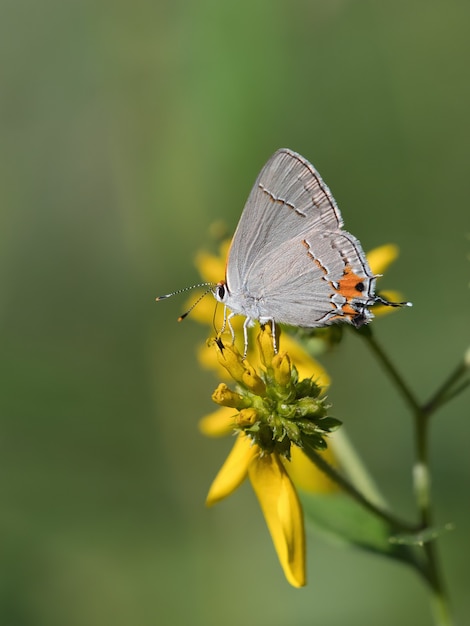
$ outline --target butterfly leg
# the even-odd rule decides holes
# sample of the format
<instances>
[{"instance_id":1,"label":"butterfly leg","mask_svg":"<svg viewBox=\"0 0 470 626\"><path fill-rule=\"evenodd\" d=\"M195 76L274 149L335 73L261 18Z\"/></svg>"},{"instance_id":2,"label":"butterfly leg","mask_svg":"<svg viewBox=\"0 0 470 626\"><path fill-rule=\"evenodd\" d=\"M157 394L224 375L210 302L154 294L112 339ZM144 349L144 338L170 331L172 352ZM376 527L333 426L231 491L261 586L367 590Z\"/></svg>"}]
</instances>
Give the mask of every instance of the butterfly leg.
<instances>
[{"instance_id":1,"label":"butterfly leg","mask_svg":"<svg viewBox=\"0 0 470 626\"><path fill-rule=\"evenodd\" d=\"M224 306L224 310L223 323L221 328L219 332L219 335L223 334L226 328L227 324L227 308L228 307Z\"/></svg>"},{"instance_id":2,"label":"butterfly leg","mask_svg":"<svg viewBox=\"0 0 470 626\"><path fill-rule=\"evenodd\" d=\"M227 308L228 307L224 306L224 317L222 327L218 335L222 335L225 331L227 326L228 326L232 337L232 343L236 342L235 341L235 333L230 320L235 315L234 313L230 313L230 315L227 315Z\"/></svg>"},{"instance_id":3,"label":"butterfly leg","mask_svg":"<svg viewBox=\"0 0 470 626\"><path fill-rule=\"evenodd\" d=\"M228 325L232 338L232 344L234 344L235 340L235 333L231 323L231 319L236 314L232 313L227 317L226 314L226 309L225 307L224 314L224 321L223 330L225 330L225 326Z\"/></svg>"},{"instance_id":4,"label":"butterfly leg","mask_svg":"<svg viewBox=\"0 0 470 626\"><path fill-rule=\"evenodd\" d=\"M276 328L274 318L271 318L271 322L272 336L274 353L276 354L278 353L276 337Z\"/></svg>"},{"instance_id":5,"label":"butterfly leg","mask_svg":"<svg viewBox=\"0 0 470 626\"><path fill-rule=\"evenodd\" d=\"M243 327L244 339L244 348L243 359L245 359L247 355L248 347L248 328L252 323L252 322L251 318L247 317L246 316Z\"/></svg>"}]
</instances>

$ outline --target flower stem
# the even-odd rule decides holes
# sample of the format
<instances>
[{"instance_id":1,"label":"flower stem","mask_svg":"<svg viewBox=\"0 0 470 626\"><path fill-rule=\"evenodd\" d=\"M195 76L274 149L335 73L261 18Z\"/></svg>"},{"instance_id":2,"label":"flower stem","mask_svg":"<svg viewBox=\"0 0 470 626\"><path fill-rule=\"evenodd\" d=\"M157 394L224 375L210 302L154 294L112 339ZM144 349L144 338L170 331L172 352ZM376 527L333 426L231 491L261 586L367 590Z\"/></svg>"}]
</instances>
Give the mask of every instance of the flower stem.
<instances>
[{"instance_id":1,"label":"flower stem","mask_svg":"<svg viewBox=\"0 0 470 626\"><path fill-rule=\"evenodd\" d=\"M397 531L403 531L415 533L420 529L417 526L396 518L385 509L375 504L361 493L353 484L326 461L324 457L320 455L307 437L302 440L304 452L312 462L332 480L338 484L341 488L358 502L366 509L385 521Z\"/></svg>"},{"instance_id":2,"label":"flower stem","mask_svg":"<svg viewBox=\"0 0 470 626\"><path fill-rule=\"evenodd\" d=\"M370 329L360 333L366 340L368 345L386 371L405 400L413 415L415 428L415 453L416 457L413 469L413 480L421 529L430 529L433 522L431 488L428 453L429 416L446 401L455 395L456 384L467 370L465 362L457 367L438 390L426 404L421 405L403 378L374 337ZM436 626L452 626L453 622L451 617L448 599L443 580L435 541L428 541L423 544L425 562L422 570L433 594L431 604ZM457 391L462 391L466 384L460 384Z\"/></svg>"},{"instance_id":3,"label":"flower stem","mask_svg":"<svg viewBox=\"0 0 470 626\"><path fill-rule=\"evenodd\" d=\"M470 380L468 377L462 381L461 379L469 373L469 365L464 358L457 366L430 399L424 404L423 409L426 414L430 415L433 413L444 404L459 394L467 387L470 385Z\"/></svg>"},{"instance_id":4,"label":"flower stem","mask_svg":"<svg viewBox=\"0 0 470 626\"><path fill-rule=\"evenodd\" d=\"M369 347L380 362L392 380L412 411L415 415L421 411L419 403L414 394L385 352L375 338L369 326L364 326L357 333L366 340Z\"/></svg>"},{"instance_id":5,"label":"flower stem","mask_svg":"<svg viewBox=\"0 0 470 626\"><path fill-rule=\"evenodd\" d=\"M427 572L427 579L431 587L432 592L431 601L431 607L436 626L452 626L454 622L450 610L447 594L443 583L438 564L436 545L436 541L429 541L423 545L428 565Z\"/></svg>"}]
</instances>

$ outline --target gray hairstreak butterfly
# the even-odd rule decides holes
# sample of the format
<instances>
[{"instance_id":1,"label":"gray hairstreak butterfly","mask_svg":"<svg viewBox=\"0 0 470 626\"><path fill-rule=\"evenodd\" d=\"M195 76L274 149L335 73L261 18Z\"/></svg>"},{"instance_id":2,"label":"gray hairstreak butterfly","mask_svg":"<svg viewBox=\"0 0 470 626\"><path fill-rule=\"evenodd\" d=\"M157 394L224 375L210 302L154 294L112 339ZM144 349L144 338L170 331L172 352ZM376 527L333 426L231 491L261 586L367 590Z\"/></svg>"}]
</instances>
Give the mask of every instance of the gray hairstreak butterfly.
<instances>
[{"instance_id":1,"label":"gray hairstreak butterfly","mask_svg":"<svg viewBox=\"0 0 470 626\"><path fill-rule=\"evenodd\" d=\"M339 322L346 322L358 328L373 318L369 307L377 303L393 306L412 306L409 302L392 303L385 300L375 293L376 276L372 273L359 241L342 228L343 220L333 196L314 167L300 155L288 149L279 149L268 161L262 169L249 196L232 241L227 260L225 279L208 289L231 313L225 317L234 337L230 321L235 314L245 316L244 330L245 354L247 349L247 329L256 319L261 323L283 323L293 326L316 328ZM168 298L172 293L156 299Z\"/></svg>"}]
</instances>

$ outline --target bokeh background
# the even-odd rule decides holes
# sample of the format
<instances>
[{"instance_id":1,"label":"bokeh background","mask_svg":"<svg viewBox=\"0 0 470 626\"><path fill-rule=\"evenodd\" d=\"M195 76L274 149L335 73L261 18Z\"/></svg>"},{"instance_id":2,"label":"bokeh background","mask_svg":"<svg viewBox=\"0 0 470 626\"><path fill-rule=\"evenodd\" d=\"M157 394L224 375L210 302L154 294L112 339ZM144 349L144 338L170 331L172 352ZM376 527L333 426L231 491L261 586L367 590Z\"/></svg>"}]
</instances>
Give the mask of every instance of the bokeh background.
<instances>
[{"instance_id":1,"label":"bokeh background","mask_svg":"<svg viewBox=\"0 0 470 626\"><path fill-rule=\"evenodd\" d=\"M3 0L0 6L0 284L1 362L0 465L0 622L10 626L88 626L140 624L252 625L430 624L426 590L413 573L401 565L332 544L309 531L309 586L299 592L286 584L249 484L210 511L203 506L206 492L232 442L205 440L197 429L198 418L214 408L209 397L216 381L196 363L195 348L209 332L193 322L175 323L185 304L184 296L156 304L155 296L199 281L192 259L199 248L216 249L209 226L222 218L232 233L259 168L278 147L290 147L311 159L334 192L348 227L368 249L391 240L401 247L401 256L381 286L400 289L415 307L375 321L375 332L421 398L426 398L457 363L469 343L470 225L468 199L470 4L462 0L306 0L172 1ZM411 517L415 511L411 491L412 425L401 401L358 338L349 332L345 344L323 361L334 381L328 397L395 510ZM432 462L438 525L453 521L456 531L442 535L440 548L456 614L463 624L470 611L468 562L470 517L468 486L469 395L458 398L434 419Z\"/></svg>"}]
</instances>

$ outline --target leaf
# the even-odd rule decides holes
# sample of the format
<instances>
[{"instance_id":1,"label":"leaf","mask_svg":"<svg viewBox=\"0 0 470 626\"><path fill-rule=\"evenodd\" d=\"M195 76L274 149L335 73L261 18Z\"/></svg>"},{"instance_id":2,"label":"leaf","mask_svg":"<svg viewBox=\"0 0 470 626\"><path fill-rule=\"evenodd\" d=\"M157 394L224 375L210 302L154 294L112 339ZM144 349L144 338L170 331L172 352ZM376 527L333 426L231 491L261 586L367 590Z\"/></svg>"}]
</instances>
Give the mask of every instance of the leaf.
<instances>
[{"instance_id":1,"label":"leaf","mask_svg":"<svg viewBox=\"0 0 470 626\"><path fill-rule=\"evenodd\" d=\"M359 548L412 564L422 570L422 565L414 549L409 545L396 541L399 531L388 522L367 510L345 493L313 494L303 492L301 497L307 522L311 523L315 528L338 541L355 546Z\"/></svg>"}]
</instances>

